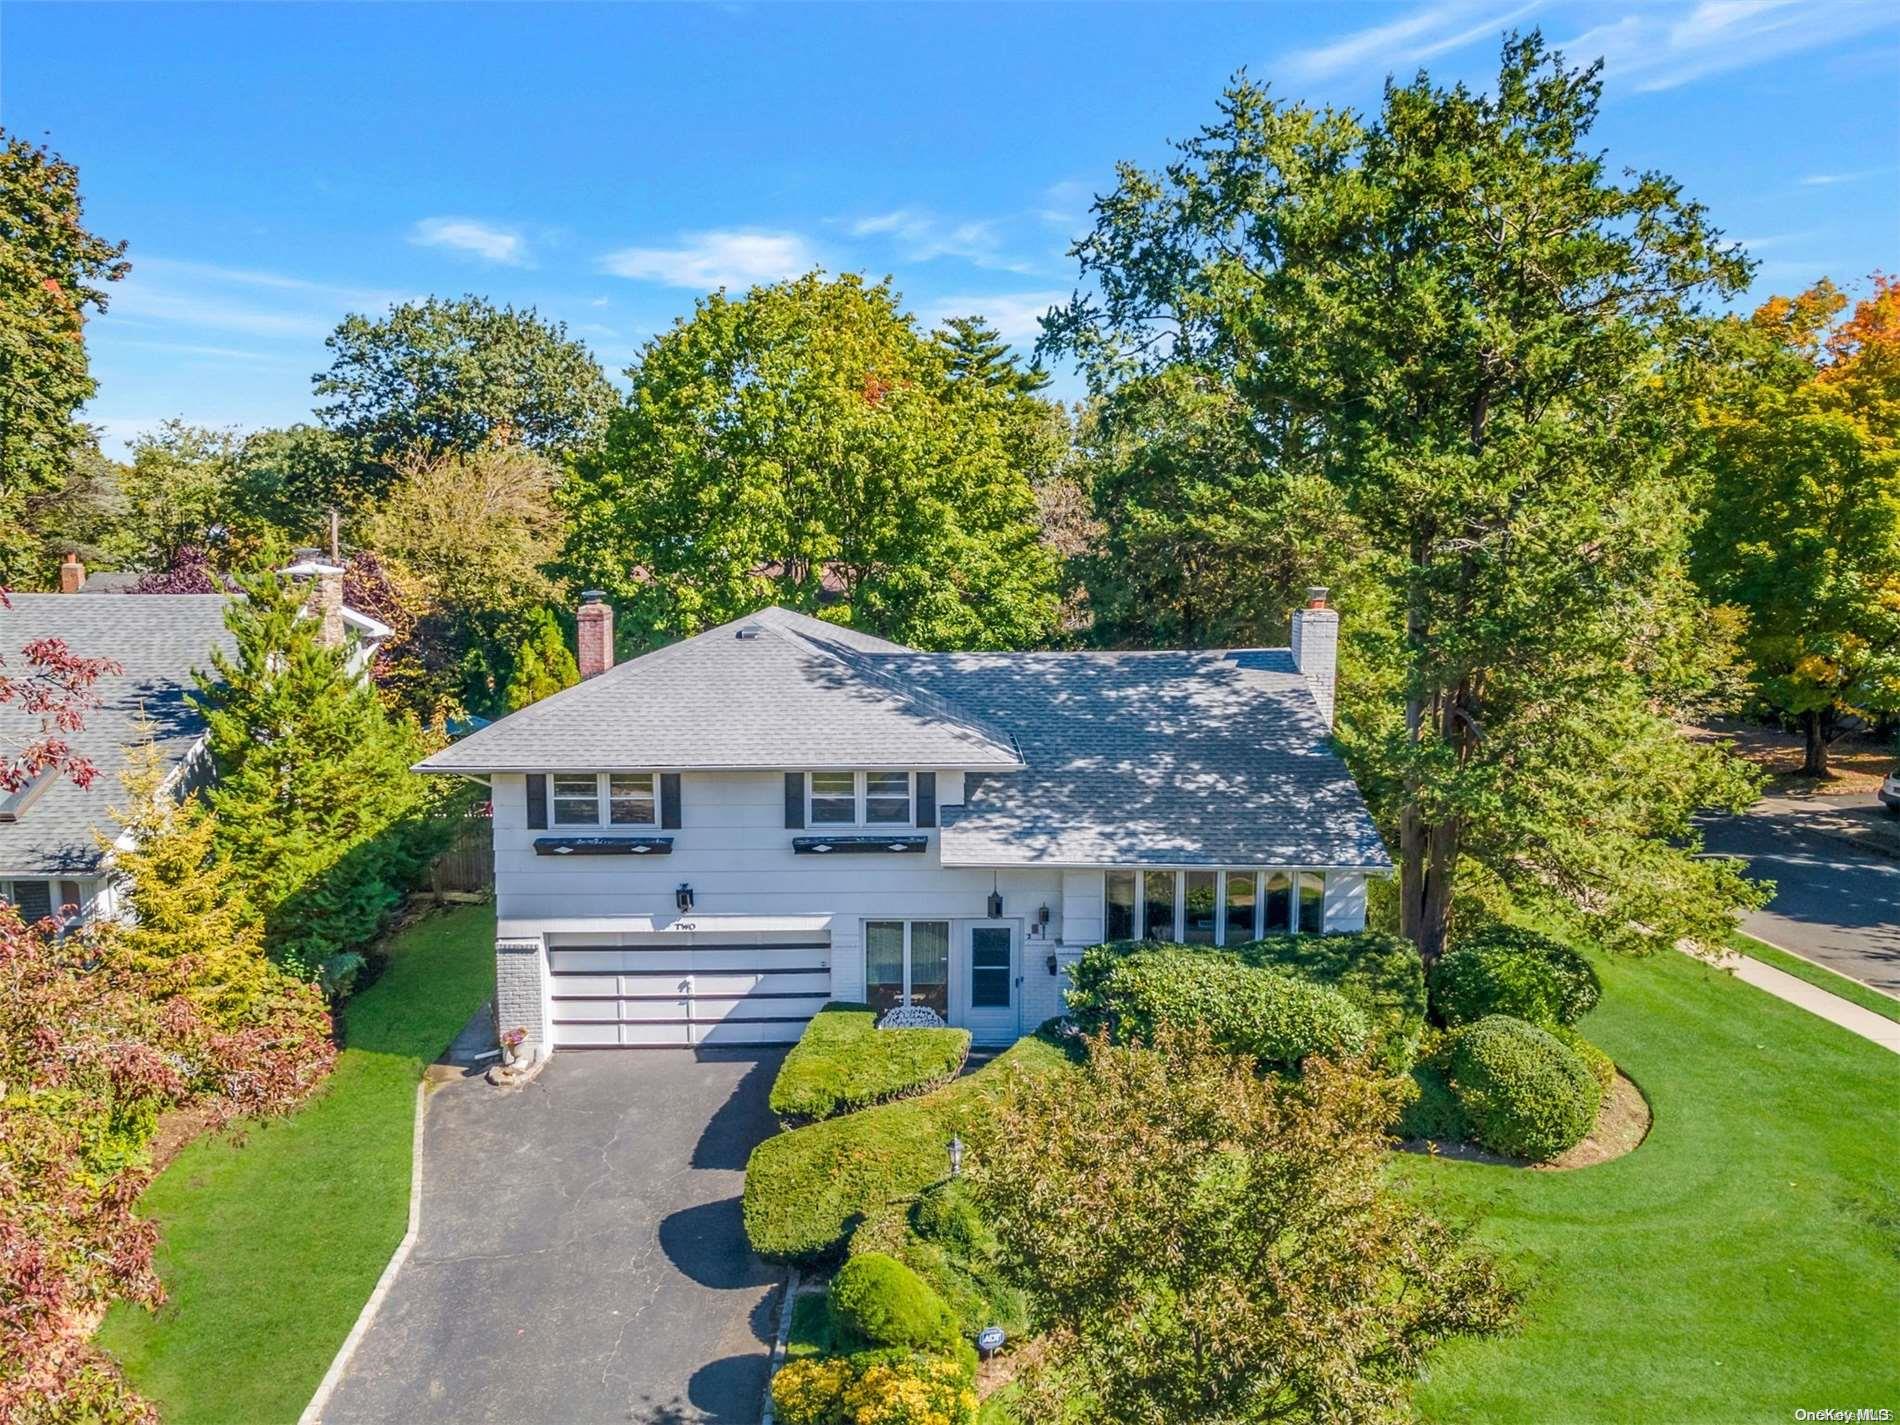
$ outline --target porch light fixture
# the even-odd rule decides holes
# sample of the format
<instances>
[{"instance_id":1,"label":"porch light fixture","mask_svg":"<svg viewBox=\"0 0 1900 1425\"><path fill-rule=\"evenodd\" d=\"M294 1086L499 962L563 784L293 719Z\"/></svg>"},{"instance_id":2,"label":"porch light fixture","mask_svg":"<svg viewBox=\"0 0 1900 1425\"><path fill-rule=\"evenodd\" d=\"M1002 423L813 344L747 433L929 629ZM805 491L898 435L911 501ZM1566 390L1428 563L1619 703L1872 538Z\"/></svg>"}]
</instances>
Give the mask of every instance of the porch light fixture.
<instances>
[{"instance_id":1,"label":"porch light fixture","mask_svg":"<svg viewBox=\"0 0 1900 1425\"><path fill-rule=\"evenodd\" d=\"M1046 964L1048 972L1052 977L1057 975L1059 971L1057 954L1051 953L1046 957Z\"/></svg>"},{"instance_id":2,"label":"porch light fixture","mask_svg":"<svg viewBox=\"0 0 1900 1425\"><path fill-rule=\"evenodd\" d=\"M1037 924L1041 933L1046 934L1051 918L1051 911L1049 906L1045 903L1039 907L1037 914Z\"/></svg>"},{"instance_id":3,"label":"porch light fixture","mask_svg":"<svg viewBox=\"0 0 1900 1425\"><path fill-rule=\"evenodd\" d=\"M1003 899L998 892L993 891L987 898L987 911L989 919L999 919L1003 913Z\"/></svg>"},{"instance_id":4,"label":"porch light fixture","mask_svg":"<svg viewBox=\"0 0 1900 1425\"><path fill-rule=\"evenodd\" d=\"M689 883L681 883L676 890L676 905L678 910L682 912L690 912L694 906L694 892Z\"/></svg>"},{"instance_id":5,"label":"porch light fixture","mask_svg":"<svg viewBox=\"0 0 1900 1425\"><path fill-rule=\"evenodd\" d=\"M953 1135L948 1145L951 1178L959 1177L964 1154L964 1146L959 1136Z\"/></svg>"}]
</instances>

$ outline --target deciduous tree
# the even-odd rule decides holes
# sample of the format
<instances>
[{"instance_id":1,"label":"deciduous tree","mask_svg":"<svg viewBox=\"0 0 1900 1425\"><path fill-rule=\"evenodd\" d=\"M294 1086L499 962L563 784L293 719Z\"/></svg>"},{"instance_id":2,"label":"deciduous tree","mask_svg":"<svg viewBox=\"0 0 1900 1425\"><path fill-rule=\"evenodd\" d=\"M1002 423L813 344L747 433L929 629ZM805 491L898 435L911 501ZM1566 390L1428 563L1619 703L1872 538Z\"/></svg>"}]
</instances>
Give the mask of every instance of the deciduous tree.
<instances>
[{"instance_id":1,"label":"deciduous tree","mask_svg":"<svg viewBox=\"0 0 1900 1425\"><path fill-rule=\"evenodd\" d=\"M1049 635L1055 619L1056 559L1039 541L1034 489L1010 458L1011 396L985 384L949 381L943 349L920 334L888 285L811 274L796 281L702 300L693 316L651 343L630 375L634 388L598 451L582 457L562 495L573 522L565 562L576 579L613 592L637 637L657 641L694 632L776 600L925 648L1031 646ZM828 579L843 597L831 607Z\"/></svg>"},{"instance_id":2,"label":"deciduous tree","mask_svg":"<svg viewBox=\"0 0 1900 1425\"><path fill-rule=\"evenodd\" d=\"M1218 1053L1203 1036L1166 1031L1152 1050L1091 1040L1086 1068L1057 1078L1019 1077L973 1135L971 1178L1012 1266L1030 1287L1047 1352L1025 1391L1021 1414L1028 1421L1162 1425L1398 1420L1427 1350L1450 1335L1500 1331L1512 1316L1514 1292L1460 1234L1432 1219L1385 1182L1386 1126L1397 1118L1408 1085L1312 1058L1298 1079L1258 1075L1251 1060Z\"/></svg>"},{"instance_id":3,"label":"deciduous tree","mask_svg":"<svg viewBox=\"0 0 1900 1425\"><path fill-rule=\"evenodd\" d=\"M1769 707L1798 721L1804 732L1806 774L1829 776L1828 747L1851 720L1900 712L1900 285L1876 277L1873 292L1843 324L1835 322L1847 299L1824 281L1795 298L1774 298L1726 333L1732 366L1709 404L1693 462L1708 475L1706 514L1694 541L1693 570L1709 597L1744 609L1748 622L1744 644L1757 694Z\"/></svg>"},{"instance_id":4,"label":"deciduous tree","mask_svg":"<svg viewBox=\"0 0 1900 1425\"><path fill-rule=\"evenodd\" d=\"M1182 363L1223 376L1267 440L1305 444L1373 552L1396 627L1347 630L1363 652L1391 666L1353 687L1390 689L1390 698L1346 703L1341 731L1399 853L1402 928L1430 959L1443 948L1461 864L1475 864L1540 912L1572 916L1608 943L1637 949L1688 937L1721 942L1749 892L1731 863L1700 859L1692 818L1701 807L1745 803L1751 784L1717 752L1685 742L1647 668L1685 669L1695 648L1655 646L1697 622L1678 609L1691 489L1670 472L1684 417L1664 376L1699 330L1699 302L1739 290L1748 266L1674 183L1657 173L1618 177L1588 143L1601 95L1597 68L1570 68L1535 36L1507 40L1494 93L1390 82L1376 116L1283 103L1245 80L1226 92L1219 116L1160 174L1125 167L1077 252L1095 287L1050 320L1050 346L1076 353L1098 391Z\"/></svg>"},{"instance_id":5,"label":"deciduous tree","mask_svg":"<svg viewBox=\"0 0 1900 1425\"><path fill-rule=\"evenodd\" d=\"M103 239L84 228L77 169L47 150L0 130L0 433L0 585L32 577L38 560L38 540L23 524L26 502L36 494L59 488L93 443L92 433L74 418L95 392L84 341L85 314L107 309L106 285L126 276L125 243Z\"/></svg>"},{"instance_id":6,"label":"deciduous tree","mask_svg":"<svg viewBox=\"0 0 1900 1425\"><path fill-rule=\"evenodd\" d=\"M378 320L351 314L327 340L332 365L315 378L315 393L328 401L317 410L322 423L351 441L376 470L365 472L367 485L378 471L384 483L395 475L395 459L406 452L472 451L486 444L518 444L536 452L560 454L590 443L614 405L614 392L584 344L567 336L565 324L543 320L534 310L499 307L477 296L403 303Z\"/></svg>"}]
</instances>

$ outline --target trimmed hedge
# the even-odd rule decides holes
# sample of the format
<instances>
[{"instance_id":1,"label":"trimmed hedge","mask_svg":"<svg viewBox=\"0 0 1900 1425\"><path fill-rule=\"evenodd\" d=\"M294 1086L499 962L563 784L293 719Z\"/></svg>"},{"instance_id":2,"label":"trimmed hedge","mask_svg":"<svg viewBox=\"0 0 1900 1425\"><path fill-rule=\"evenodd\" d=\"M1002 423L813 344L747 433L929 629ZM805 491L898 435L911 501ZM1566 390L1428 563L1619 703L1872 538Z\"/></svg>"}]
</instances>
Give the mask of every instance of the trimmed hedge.
<instances>
[{"instance_id":1,"label":"trimmed hedge","mask_svg":"<svg viewBox=\"0 0 1900 1425\"><path fill-rule=\"evenodd\" d=\"M964 1333L972 1336L988 1325L1002 1326L1012 1339L1024 1335L1030 1327L1026 1294L1007 1277L996 1236L960 1181L951 1179L926 1189L915 1201L892 1203L887 1209L867 1216L851 1235L847 1252L852 1256L874 1251L893 1255L927 1281L956 1316Z\"/></svg>"},{"instance_id":2,"label":"trimmed hedge","mask_svg":"<svg viewBox=\"0 0 1900 1425\"><path fill-rule=\"evenodd\" d=\"M1457 1027L1493 1015L1507 1015L1546 1027L1573 1025L1598 1004L1602 987L1593 967L1579 952L1549 936L1516 926L1495 923L1460 941L1431 970L1430 997L1432 1012L1445 1027Z\"/></svg>"},{"instance_id":3,"label":"trimmed hedge","mask_svg":"<svg viewBox=\"0 0 1900 1425\"><path fill-rule=\"evenodd\" d=\"M1550 1033L1523 1020L1494 1014L1464 1028L1452 1039L1446 1058L1447 1078L1473 1137L1482 1145L1507 1156L1538 1160L1554 1156L1581 1141L1593 1127L1602 1094L1596 1076L1581 1056Z\"/></svg>"},{"instance_id":4,"label":"trimmed hedge","mask_svg":"<svg viewBox=\"0 0 1900 1425\"><path fill-rule=\"evenodd\" d=\"M976 1072L919 1097L892 1102L776 1135L757 1145L748 1162L743 1202L744 1221L750 1243L762 1257L812 1263L836 1254L862 1220L948 1176L947 1142L990 1106L1014 1073L1044 1074L1065 1071L1076 1048L1046 1026Z\"/></svg>"},{"instance_id":5,"label":"trimmed hedge","mask_svg":"<svg viewBox=\"0 0 1900 1425\"><path fill-rule=\"evenodd\" d=\"M913 1270L894 1257L881 1252L868 1252L850 1257L830 1283L830 1298L833 1315L840 1324L872 1346L947 1350L959 1336L958 1322L937 1292Z\"/></svg>"},{"instance_id":6,"label":"trimmed hedge","mask_svg":"<svg viewBox=\"0 0 1900 1425\"><path fill-rule=\"evenodd\" d=\"M1160 1026L1206 1025L1219 1047L1293 1070L1311 1053L1347 1058L1365 1052L1370 1036L1366 1017L1339 992L1277 970L1245 964L1236 953L1166 945L1127 953L1102 945L1083 952L1068 1000L1075 1018L1088 1031L1106 1028L1118 1039L1151 1040Z\"/></svg>"},{"instance_id":7,"label":"trimmed hedge","mask_svg":"<svg viewBox=\"0 0 1900 1425\"><path fill-rule=\"evenodd\" d=\"M1275 969L1336 990L1365 1016L1369 1026L1372 1052L1384 1067L1399 1073L1415 1062L1427 1017L1427 993L1423 963L1415 945L1405 937L1375 932L1327 935L1276 935L1231 948L1248 965Z\"/></svg>"},{"instance_id":8,"label":"trimmed hedge","mask_svg":"<svg viewBox=\"0 0 1900 1425\"><path fill-rule=\"evenodd\" d=\"M868 1005L833 1003L822 1008L784 1060L770 1095L770 1108L787 1123L815 1122L883 1102L927 1092L953 1079L966 1059L972 1037L967 1029L876 1029L876 1014Z\"/></svg>"}]
</instances>

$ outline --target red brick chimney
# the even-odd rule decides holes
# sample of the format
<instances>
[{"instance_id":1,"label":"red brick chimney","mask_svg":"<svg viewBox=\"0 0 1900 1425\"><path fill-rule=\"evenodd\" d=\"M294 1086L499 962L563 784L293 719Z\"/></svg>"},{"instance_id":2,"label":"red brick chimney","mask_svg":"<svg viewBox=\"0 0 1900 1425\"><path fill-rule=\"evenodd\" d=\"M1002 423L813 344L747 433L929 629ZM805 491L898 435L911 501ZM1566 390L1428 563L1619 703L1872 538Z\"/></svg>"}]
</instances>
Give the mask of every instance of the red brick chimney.
<instances>
[{"instance_id":1,"label":"red brick chimney","mask_svg":"<svg viewBox=\"0 0 1900 1425\"><path fill-rule=\"evenodd\" d=\"M76 551L67 551L59 568L59 589L62 594L71 594L80 592L86 580L86 570Z\"/></svg>"},{"instance_id":2,"label":"red brick chimney","mask_svg":"<svg viewBox=\"0 0 1900 1425\"><path fill-rule=\"evenodd\" d=\"M577 611L577 658L581 679L590 678L611 668L614 661L613 615L603 590L586 590L581 595L582 601Z\"/></svg>"}]
</instances>

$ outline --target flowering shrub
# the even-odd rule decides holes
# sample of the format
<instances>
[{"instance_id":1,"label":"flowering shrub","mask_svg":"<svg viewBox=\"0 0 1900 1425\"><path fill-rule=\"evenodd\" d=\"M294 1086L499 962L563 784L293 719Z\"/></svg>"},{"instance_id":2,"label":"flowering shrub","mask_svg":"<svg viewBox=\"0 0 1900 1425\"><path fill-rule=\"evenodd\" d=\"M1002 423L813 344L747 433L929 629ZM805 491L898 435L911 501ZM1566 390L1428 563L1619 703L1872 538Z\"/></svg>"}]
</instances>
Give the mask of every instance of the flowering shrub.
<instances>
[{"instance_id":1,"label":"flowering shrub","mask_svg":"<svg viewBox=\"0 0 1900 1425\"><path fill-rule=\"evenodd\" d=\"M772 1395L779 1419L786 1425L974 1425L978 1402L973 1383L973 1363L960 1357L880 1352L789 1363L773 1378Z\"/></svg>"},{"instance_id":2,"label":"flowering shrub","mask_svg":"<svg viewBox=\"0 0 1900 1425\"><path fill-rule=\"evenodd\" d=\"M150 1174L150 1145L161 1111L188 1104L206 1109L213 1124L240 1113L282 1112L303 1099L334 1061L329 1017L316 990L271 969L239 1013L224 1018L180 992L171 966L145 966L115 931L59 939L0 905L0 1421L144 1421L155 1417L87 1338L107 1304L118 1297L156 1307L163 1291L151 1266L156 1230L132 1213Z\"/></svg>"}]
</instances>

